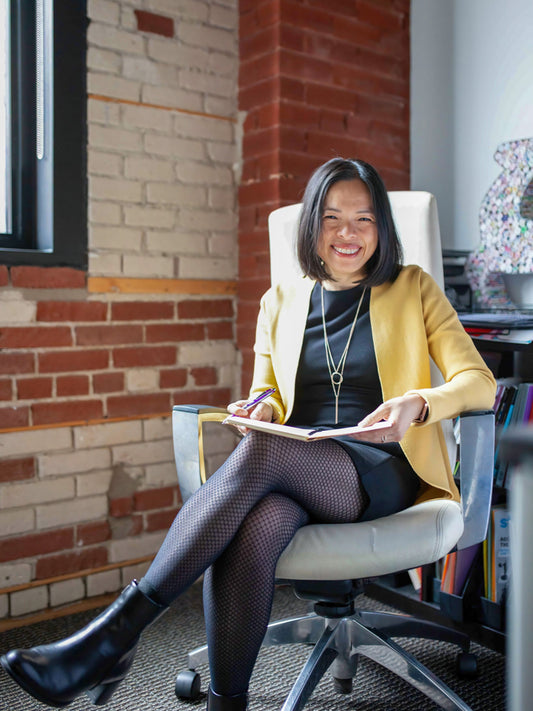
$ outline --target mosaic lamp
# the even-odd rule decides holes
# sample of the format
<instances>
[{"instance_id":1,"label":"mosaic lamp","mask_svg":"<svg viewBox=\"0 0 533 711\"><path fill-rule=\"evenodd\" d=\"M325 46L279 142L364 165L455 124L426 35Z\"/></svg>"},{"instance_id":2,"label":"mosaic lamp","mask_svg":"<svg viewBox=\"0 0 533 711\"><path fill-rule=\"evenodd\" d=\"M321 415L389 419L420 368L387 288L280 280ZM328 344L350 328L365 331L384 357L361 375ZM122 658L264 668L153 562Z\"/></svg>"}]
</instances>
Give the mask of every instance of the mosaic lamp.
<instances>
[{"instance_id":1,"label":"mosaic lamp","mask_svg":"<svg viewBox=\"0 0 533 711\"><path fill-rule=\"evenodd\" d=\"M469 256L465 270L471 286L476 305L483 308L533 309L533 137L502 143L497 147L494 157L502 169L483 199L479 213L480 241L478 246Z\"/></svg>"}]
</instances>

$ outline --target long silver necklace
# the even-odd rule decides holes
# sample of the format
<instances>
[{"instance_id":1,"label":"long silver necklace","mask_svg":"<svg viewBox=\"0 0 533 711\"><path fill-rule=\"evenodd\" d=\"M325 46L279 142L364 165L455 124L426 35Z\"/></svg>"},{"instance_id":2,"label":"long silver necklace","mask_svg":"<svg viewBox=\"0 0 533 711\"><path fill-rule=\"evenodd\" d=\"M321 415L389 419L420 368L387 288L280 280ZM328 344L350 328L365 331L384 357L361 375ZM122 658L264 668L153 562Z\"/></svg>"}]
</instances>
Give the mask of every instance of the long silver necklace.
<instances>
[{"instance_id":1,"label":"long silver necklace","mask_svg":"<svg viewBox=\"0 0 533 711\"><path fill-rule=\"evenodd\" d=\"M335 399L335 424L338 424L338 406L340 390L343 380L343 373L348 352L357 321L362 302L366 291L366 287L364 288L357 307L355 315L344 350L336 366L331 350L327 334L324 303L324 289L321 284L321 295L322 319L326 357L330 379Z\"/></svg>"}]
</instances>

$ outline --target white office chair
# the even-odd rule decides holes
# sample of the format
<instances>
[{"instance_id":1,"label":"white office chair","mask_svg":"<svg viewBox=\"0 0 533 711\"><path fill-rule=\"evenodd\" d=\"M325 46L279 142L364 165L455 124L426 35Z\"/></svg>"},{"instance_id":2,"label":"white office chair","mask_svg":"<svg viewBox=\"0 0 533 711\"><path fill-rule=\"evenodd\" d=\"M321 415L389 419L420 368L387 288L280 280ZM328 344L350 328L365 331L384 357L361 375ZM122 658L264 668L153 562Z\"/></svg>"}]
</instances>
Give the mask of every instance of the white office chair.
<instances>
[{"instance_id":1,"label":"white office chair","mask_svg":"<svg viewBox=\"0 0 533 711\"><path fill-rule=\"evenodd\" d=\"M482 541L486 535L492 493L494 436L494 417L491 411L460 416L460 470L461 503L443 499L427 501L381 519L350 524L313 524L300 528L278 561L276 576L281 581L291 583L299 597L314 601L314 612L302 617L270 623L264 644L275 645L296 642L313 644L314 648L283 706L281 711L295 711L302 708L327 669L331 667L335 690L350 693L360 654L372 659L400 676L444 709L469 711L469 707L448 687L389 637L412 636L453 642L462 648L457 667L466 675L475 670L475 658L468 653L470 641L466 635L453 629L405 615L355 610L354 599L360 591L360 580L411 569L435 562L454 549L461 549ZM417 263L431 273L443 286L442 260L436 203L432 195L422 192L389 192L396 223L403 245L407 263ZM192 405L175 407L173 413L174 444L179 482L184 501L205 479L202 426L205 422L222 419L224 411ZM274 210L269 219L272 282L300 273L295 251L296 228L301 206L294 205ZM176 692L181 697L195 698L199 693L200 681L195 669L207 660L207 647L189 653L188 670L177 675ZM455 442L448 448L455 453Z\"/></svg>"}]
</instances>

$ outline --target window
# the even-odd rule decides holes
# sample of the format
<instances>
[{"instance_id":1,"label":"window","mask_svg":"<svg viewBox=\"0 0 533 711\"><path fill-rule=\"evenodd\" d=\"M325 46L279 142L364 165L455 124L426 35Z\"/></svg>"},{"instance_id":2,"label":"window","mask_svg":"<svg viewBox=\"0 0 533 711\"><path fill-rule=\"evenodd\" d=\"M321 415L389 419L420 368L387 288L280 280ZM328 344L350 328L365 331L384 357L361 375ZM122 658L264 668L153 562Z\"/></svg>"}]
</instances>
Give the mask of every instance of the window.
<instances>
[{"instance_id":1,"label":"window","mask_svg":"<svg viewBox=\"0 0 533 711\"><path fill-rule=\"evenodd\" d=\"M0 263L87 267L86 117L86 1L81 0L3 0L0 4Z\"/></svg>"},{"instance_id":2,"label":"window","mask_svg":"<svg viewBox=\"0 0 533 711\"><path fill-rule=\"evenodd\" d=\"M0 4L0 234L11 233L11 186L10 182L11 168L11 132L9 123L11 112L11 93L10 66L9 3Z\"/></svg>"}]
</instances>

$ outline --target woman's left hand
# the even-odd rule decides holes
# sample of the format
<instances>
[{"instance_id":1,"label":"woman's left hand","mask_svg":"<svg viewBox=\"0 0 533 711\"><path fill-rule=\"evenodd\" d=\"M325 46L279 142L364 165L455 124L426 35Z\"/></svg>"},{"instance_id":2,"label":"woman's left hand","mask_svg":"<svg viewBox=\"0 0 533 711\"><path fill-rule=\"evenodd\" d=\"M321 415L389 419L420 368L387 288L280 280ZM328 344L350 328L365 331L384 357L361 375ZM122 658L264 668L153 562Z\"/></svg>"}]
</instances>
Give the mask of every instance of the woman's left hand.
<instances>
[{"instance_id":1,"label":"woman's left hand","mask_svg":"<svg viewBox=\"0 0 533 711\"><path fill-rule=\"evenodd\" d=\"M426 401L420 395L413 393L404 396L393 398L385 402L368 415L358 424L364 428L383 420L389 425L371 432L351 435L354 439L362 441L379 442L398 442L402 439L412 422L418 418L423 410Z\"/></svg>"}]
</instances>

